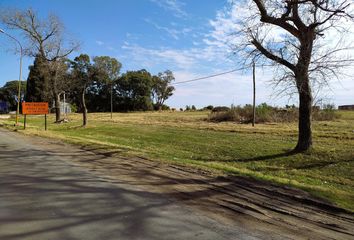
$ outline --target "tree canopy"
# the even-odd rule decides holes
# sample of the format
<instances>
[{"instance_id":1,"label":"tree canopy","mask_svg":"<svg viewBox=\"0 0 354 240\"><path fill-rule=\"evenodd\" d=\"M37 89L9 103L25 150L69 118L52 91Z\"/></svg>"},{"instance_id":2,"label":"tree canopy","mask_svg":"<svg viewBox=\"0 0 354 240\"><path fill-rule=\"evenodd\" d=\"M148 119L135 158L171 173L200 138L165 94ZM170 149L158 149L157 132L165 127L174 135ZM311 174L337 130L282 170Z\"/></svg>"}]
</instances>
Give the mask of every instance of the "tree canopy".
<instances>
[{"instance_id":1,"label":"tree canopy","mask_svg":"<svg viewBox=\"0 0 354 240\"><path fill-rule=\"evenodd\" d=\"M18 88L19 84L18 80L14 80L12 81L8 81L4 86L0 88L0 101L7 102L8 104L9 110L16 110L18 94ZM21 81L21 97L23 97L25 92L26 92L26 81Z\"/></svg>"}]
</instances>

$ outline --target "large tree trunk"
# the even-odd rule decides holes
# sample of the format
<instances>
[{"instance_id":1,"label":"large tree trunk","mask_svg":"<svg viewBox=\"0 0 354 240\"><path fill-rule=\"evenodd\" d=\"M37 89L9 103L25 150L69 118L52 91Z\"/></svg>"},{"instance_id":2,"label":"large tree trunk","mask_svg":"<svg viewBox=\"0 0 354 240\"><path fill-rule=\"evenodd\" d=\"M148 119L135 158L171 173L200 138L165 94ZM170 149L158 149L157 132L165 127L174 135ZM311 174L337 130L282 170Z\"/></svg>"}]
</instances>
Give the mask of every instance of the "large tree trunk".
<instances>
[{"instance_id":1,"label":"large tree trunk","mask_svg":"<svg viewBox=\"0 0 354 240\"><path fill-rule=\"evenodd\" d=\"M312 104L312 97L311 88L309 82L308 74L304 73L297 77L297 81L298 85L297 87L299 92L299 114L298 131L299 129L298 137L298 141L297 145L294 150L297 152L302 152L306 151L310 149L312 145L312 131L311 126Z\"/></svg>"},{"instance_id":2,"label":"large tree trunk","mask_svg":"<svg viewBox=\"0 0 354 240\"><path fill-rule=\"evenodd\" d=\"M85 101L85 94L86 88L84 88L82 92L82 104L83 120L83 126L85 127L87 124L87 109Z\"/></svg>"},{"instance_id":3,"label":"large tree trunk","mask_svg":"<svg viewBox=\"0 0 354 240\"><path fill-rule=\"evenodd\" d=\"M55 105L56 121L56 123L59 123L61 120L61 115L60 100L60 94L55 93L54 103Z\"/></svg>"}]
</instances>

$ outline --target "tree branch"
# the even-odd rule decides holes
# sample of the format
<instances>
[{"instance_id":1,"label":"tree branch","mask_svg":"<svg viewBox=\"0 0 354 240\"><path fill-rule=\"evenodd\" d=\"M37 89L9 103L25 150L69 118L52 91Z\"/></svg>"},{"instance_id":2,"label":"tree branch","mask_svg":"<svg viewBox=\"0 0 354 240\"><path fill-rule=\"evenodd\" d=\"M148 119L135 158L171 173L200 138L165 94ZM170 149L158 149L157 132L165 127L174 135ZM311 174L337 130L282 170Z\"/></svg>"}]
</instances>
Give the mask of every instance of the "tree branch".
<instances>
[{"instance_id":1,"label":"tree branch","mask_svg":"<svg viewBox=\"0 0 354 240\"><path fill-rule=\"evenodd\" d=\"M252 41L251 42L263 55L272 60L285 66L290 69L290 70L295 71L296 68L295 65L280 57L275 55L262 46L262 45L256 38L252 37Z\"/></svg>"},{"instance_id":2,"label":"tree branch","mask_svg":"<svg viewBox=\"0 0 354 240\"><path fill-rule=\"evenodd\" d=\"M297 28L292 25L288 23L286 18L277 18L273 17L268 14L263 2L263 0L253 0L257 6L259 10L261 17L261 22L267 23L281 27L286 30L290 33L296 37L298 37L300 36L300 32Z\"/></svg>"}]
</instances>

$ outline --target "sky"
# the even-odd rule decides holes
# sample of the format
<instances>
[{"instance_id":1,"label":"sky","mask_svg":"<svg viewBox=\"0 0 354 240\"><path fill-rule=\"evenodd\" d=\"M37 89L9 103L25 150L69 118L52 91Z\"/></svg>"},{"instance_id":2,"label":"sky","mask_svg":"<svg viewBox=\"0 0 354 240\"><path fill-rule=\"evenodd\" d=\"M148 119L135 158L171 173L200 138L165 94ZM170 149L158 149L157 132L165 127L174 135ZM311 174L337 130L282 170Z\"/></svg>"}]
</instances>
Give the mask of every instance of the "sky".
<instances>
[{"instance_id":1,"label":"sky","mask_svg":"<svg viewBox=\"0 0 354 240\"><path fill-rule=\"evenodd\" d=\"M43 19L51 13L58 16L64 24L67 34L81 43L79 51L72 54L72 58L84 52L90 56L109 56L117 58L123 65L122 72L133 70L145 69L154 74L168 69L173 72L177 82L225 72L238 68L237 61L230 51L224 40L230 37L229 32L233 30L233 23L242 13L241 9L232 8L227 0L205 0L201 1L191 0L107 0L103 1L93 0L0 0L0 8L18 8L22 9L33 8ZM193 104L199 108L209 105L219 106L241 105L252 103L252 75L250 70L243 70L199 81L176 85L176 90L174 94L166 103L172 107L178 108ZM296 99L285 96L278 96L270 82L273 77L273 70L268 68L257 68L256 75L257 103L267 102L272 105L283 106L287 104L297 103ZM0 33L0 86L4 85L6 81L18 79L19 71L19 57L14 50L14 44L4 35ZM331 82L331 89L327 89L321 96L325 97L326 101L335 105L354 104L354 82L351 76ZM23 67L23 79L26 80L28 75L28 66L33 63L33 59L25 57ZM1 26L6 31L21 41L22 36L14 30L8 30ZM354 72L354 68L350 68L349 75Z\"/></svg>"}]
</instances>

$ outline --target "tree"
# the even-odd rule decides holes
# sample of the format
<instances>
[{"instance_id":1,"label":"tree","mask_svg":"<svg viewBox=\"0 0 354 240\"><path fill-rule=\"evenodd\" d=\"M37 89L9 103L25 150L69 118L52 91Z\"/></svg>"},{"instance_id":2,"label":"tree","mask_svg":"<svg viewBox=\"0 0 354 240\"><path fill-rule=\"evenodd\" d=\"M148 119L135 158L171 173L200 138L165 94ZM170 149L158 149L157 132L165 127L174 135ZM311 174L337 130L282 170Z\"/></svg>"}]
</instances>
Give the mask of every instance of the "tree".
<instances>
[{"instance_id":1,"label":"tree","mask_svg":"<svg viewBox=\"0 0 354 240\"><path fill-rule=\"evenodd\" d=\"M30 102L51 102L50 95L49 80L48 76L49 72L48 73L47 65L45 61L44 62L42 57L36 56L33 65L29 67L29 75L27 79L27 88L25 96L25 101Z\"/></svg>"},{"instance_id":2,"label":"tree","mask_svg":"<svg viewBox=\"0 0 354 240\"><path fill-rule=\"evenodd\" d=\"M114 81L118 79L120 71L122 65L117 59L106 56L99 56L101 57L96 57L93 59L96 70L100 75L100 80L104 82L105 83L110 85L110 105L111 117L112 119L113 109L113 89Z\"/></svg>"},{"instance_id":3,"label":"tree","mask_svg":"<svg viewBox=\"0 0 354 240\"><path fill-rule=\"evenodd\" d=\"M121 110L126 111L144 111L151 110L153 105L151 100L152 78L151 74L144 69L137 71L129 71L121 76L117 84L117 88L116 90L119 97Z\"/></svg>"},{"instance_id":4,"label":"tree","mask_svg":"<svg viewBox=\"0 0 354 240\"><path fill-rule=\"evenodd\" d=\"M8 103L9 105L9 109L12 110L16 110L17 105L18 89L18 80L14 80L14 81L5 82L7 83L1 88L0 89L0 100ZM21 81L21 94L19 95L23 96L26 91L26 83L25 81Z\"/></svg>"},{"instance_id":5,"label":"tree","mask_svg":"<svg viewBox=\"0 0 354 240\"><path fill-rule=\"evenodd\" d=\"M152 99L153 97L155 107L159 110L160 110L164 103L169 97L173 95L173 91L176 89L174 87L170 85L172 81L176 80L175 79L172 72L173 71L167 70L166 71L162 73L158 73L158 76L154 76L152 79L153 83L152 88Z\"/></svg>"},{"instance_id":6,"label":"tree","mask_svg":"<svg viewBox=\"0 0 354 240\"><path fill-rule=\"evenodd\" d=\"M95 112L109 112L111 108L109 103L111 98L110 93L110 85L102 81L101 82L101 77L98 77L98 79L96 82L95 80L91 83L87 89L86 100L88 111ZM114 104L113 108L116 109L118 108L114 107L117 105L115 101L117 97L114 90L112 99L113 98L114 99L113 104ZM115 89L115 82L113 82L113 89Z\"/></svg>"},{"instance_id":7,"label":"tree","mask_svg":"<svg viewBox=\"0 0 354 240\"><path fill-rule=\"evenodd\" d=\"M57 16L53 15L49 15L47 19L40 19L37 14L32 9L24 10L5 9L0 12L0 20L8 28L22 31L25 41L25 48L24 52L29 56L34 57L43 64L47 66L36 69L39 71L46 70L46 73L40 73L39 79L43 80L44 84L37 84L37 86L49 87L50 90L54 99L56 114L56 122L60 122L60 101L59 96L62 91L62 86L65 82L59 81L66 79L61 78L62 70L62 61L70 54L77 49L79 45L75 42L64 37L64 29L63 25ZM44 88L42 92L46 95L46 88ZM35 77L33 74L31 77ZM33 88L29 88L30 91Z\"/></svg>"},{"instance_id":8,"label":"tree","mask_svg":"<svg viewBox=\"0 0 354 240\"><path fill-rule=\"evenodd\" d=\"M241 50L249 54L249 59L267 63L271 62L279 67L277 72L281 73L276 83L278 86L285 83L283 90L294 84L299 97L299 104L298 141L294 150L298 152L307 151L312 145L312 134L311 125L312 103L313 99L311 86L316 86L316 83L324 84L334 77L338 77L339 69L347 66L354 61L342 55L341 51L347 50L349 46L339 35L345 31L343 21L354 18L348 13L352 5L351 0L290 0L286 1L278 0L251 0L249 4L247 13L251 13L248 18L243 19L239 33L243 34L247 39ZM331 32L339 29L336 44L330 43L324 38Z\"/></svg>"},{"instance_id":9,"label":"tree","mask_svg":"<svg viewBox=\"0 0 354 240\"><path fill-rule=\"evenodd\" d=\"M68 89L71 83L68 82L69 77L68 79L69 60L64 58L60 58L53 62L50 62L49 67L49 72L50 78L49 85L51 88L51 98L54 99L55 108L56 116L56 122L60 122L61 120L60 96L60 95Z\"/></svg>"},{"instance_id":10,"label":"tree","mask_svg":"<svg viewBox=\"0 0 354 240\"><path fill-rule=\"evenodd\" d=\"M80 103L83 115L83 126L85 127L87 124L87 108L85 98L86 91L90 83L93 81L95 73L93 71L93 67L90 61L90 57L89 56L85 54L81 54L81 55L75 58L71 63L71 69L72 67L71 75L74 91L77 90L77 92L81 94L81 99Z\"/></svg>"}]
</instances>

